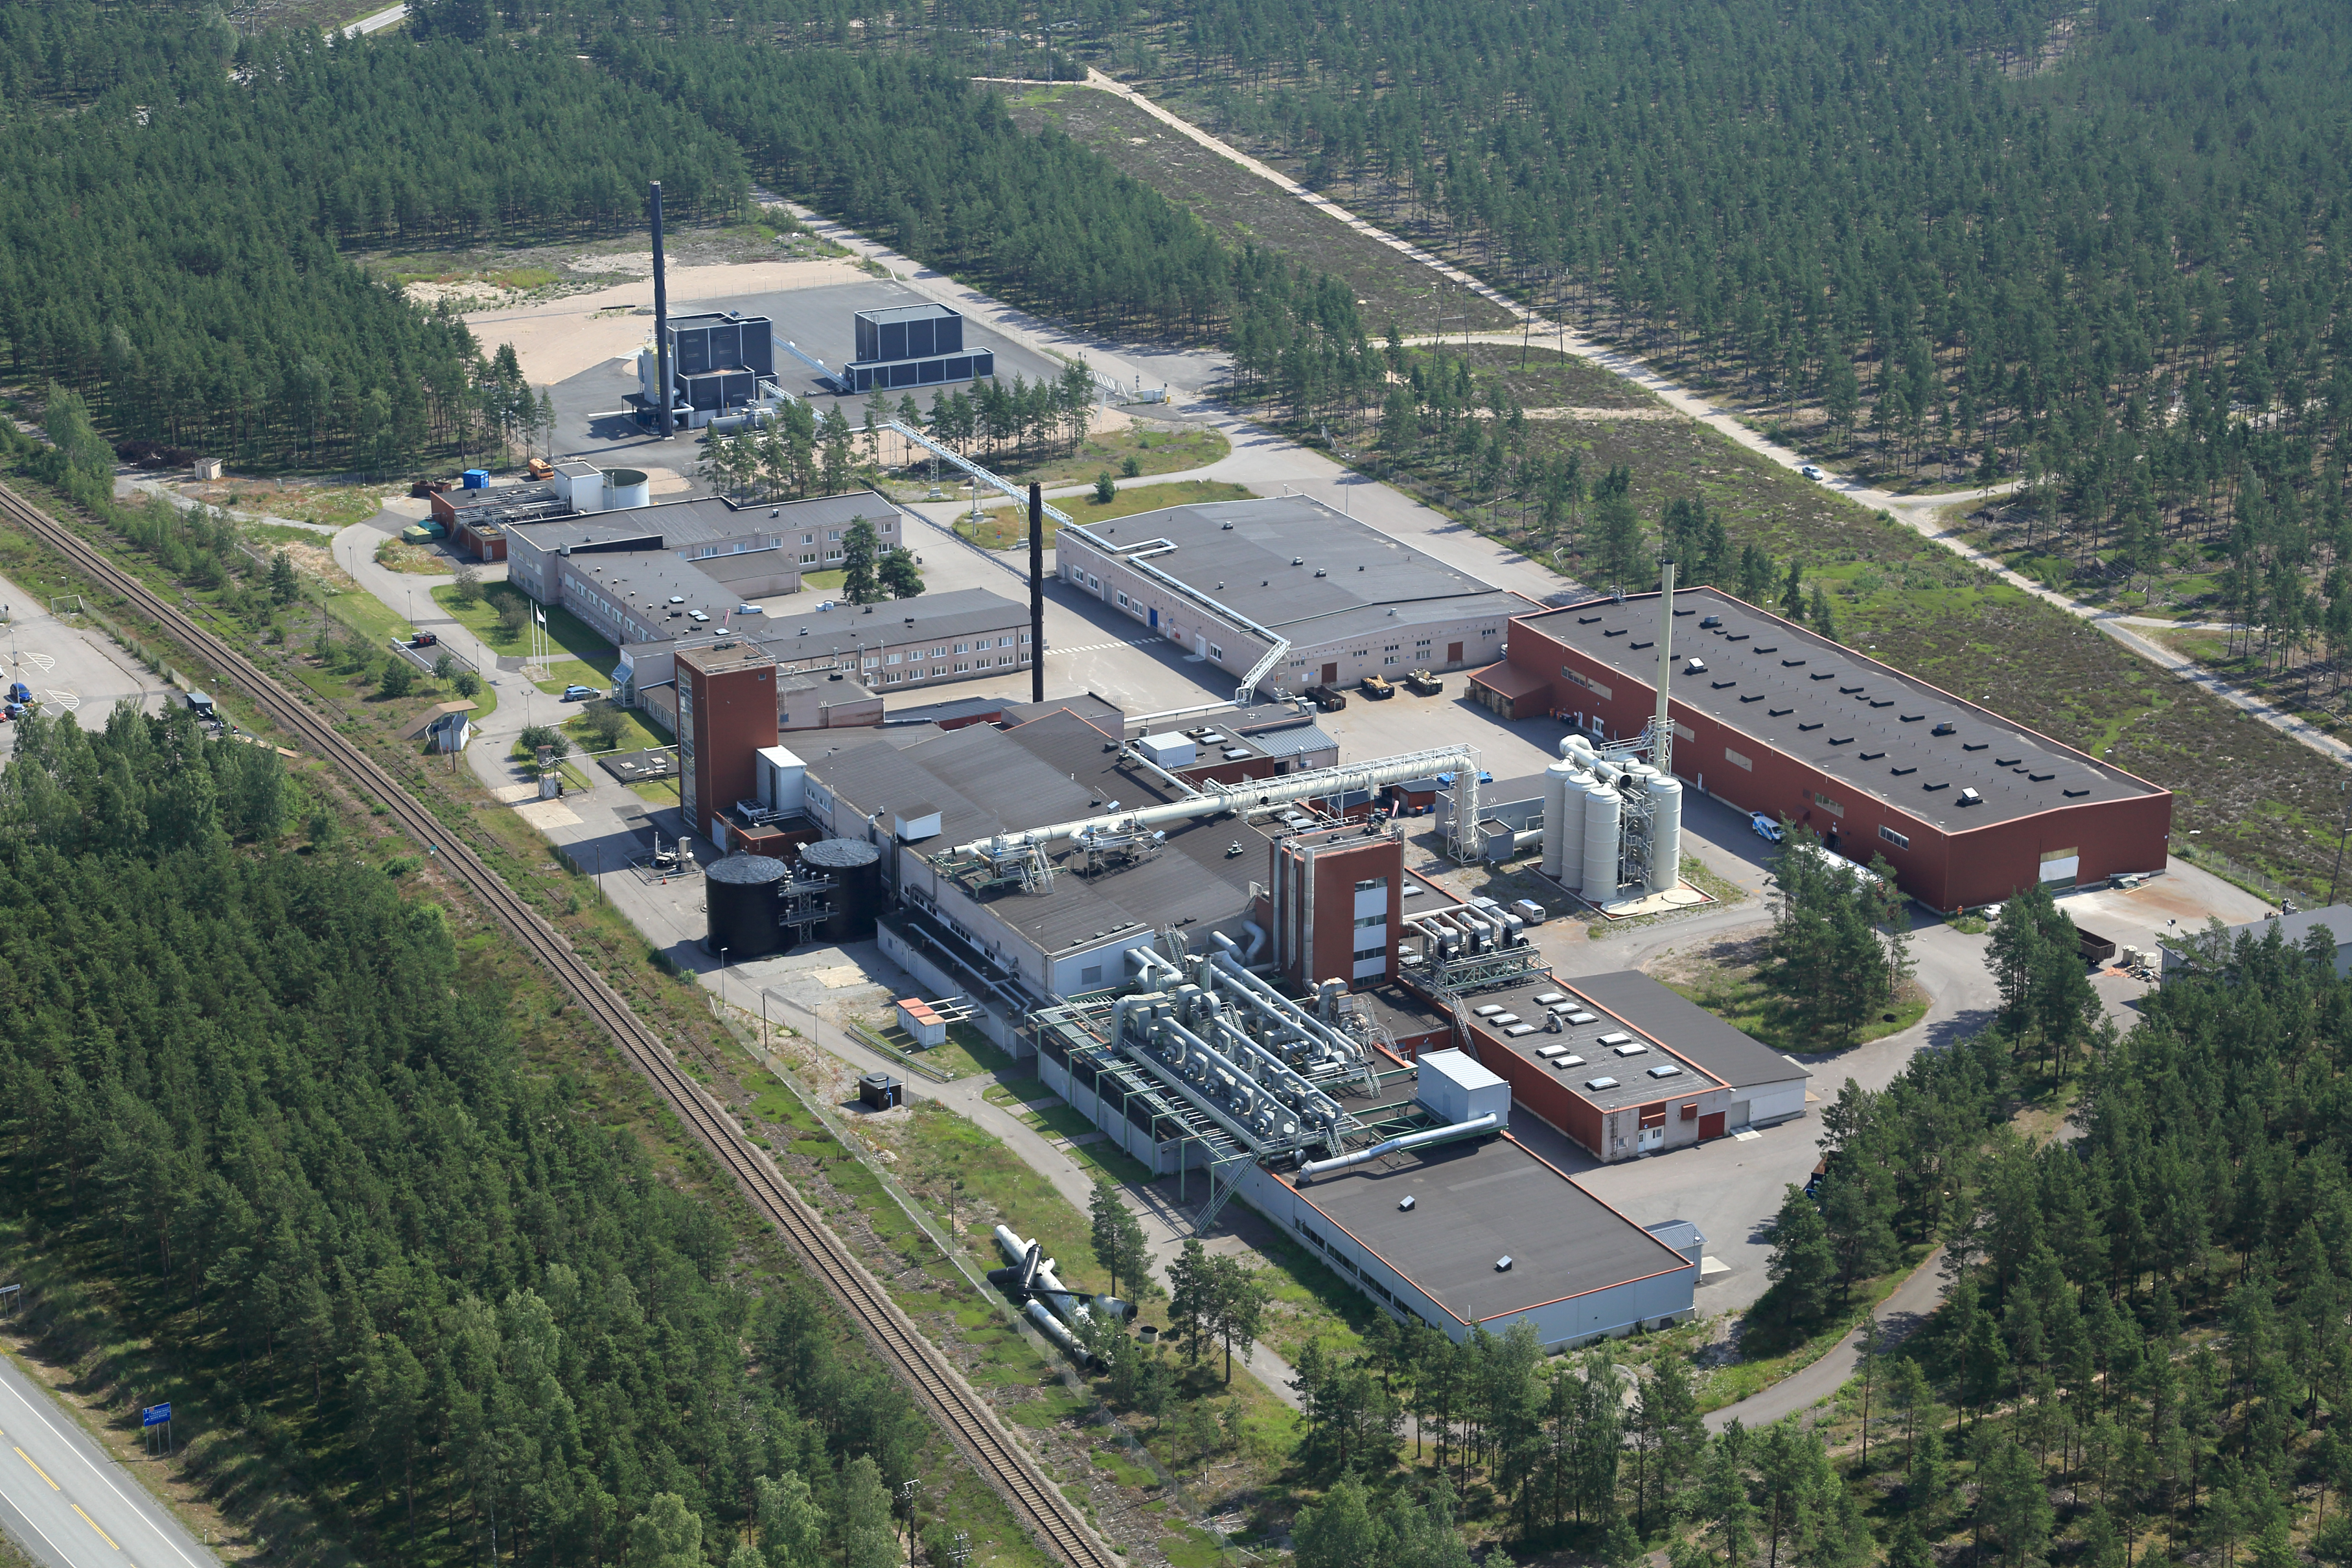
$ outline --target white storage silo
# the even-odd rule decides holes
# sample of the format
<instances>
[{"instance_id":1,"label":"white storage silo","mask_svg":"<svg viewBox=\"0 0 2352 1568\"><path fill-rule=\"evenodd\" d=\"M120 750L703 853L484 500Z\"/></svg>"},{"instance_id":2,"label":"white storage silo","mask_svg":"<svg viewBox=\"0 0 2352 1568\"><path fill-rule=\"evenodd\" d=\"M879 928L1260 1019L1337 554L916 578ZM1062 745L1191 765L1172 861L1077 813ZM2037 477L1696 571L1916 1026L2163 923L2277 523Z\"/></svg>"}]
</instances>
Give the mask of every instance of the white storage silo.
<instances>
[{"instance_id":1,"label":"white storage silo","mask_svg":"<svg viewBox=\"0 0 2352 1568\"><path fill-rule=\"evenodd\" d=\"M1678 883L1680 827L1683 785L1672 776L1654 776L1648 781L1651 813L1650 831L1651 864L1645 888L1651 895L1672 890Z\"/></svg>"},{"instance_id":2,"label":"white storage silo","mask_svg":"<svg viewBox=\"0 0 2352 1568\"><path fill-rule=\"evenodd\" d=\"M1588 901L1602 904L1615 900L1622 804L1614 789L1597 782L1586 788L1583 826L1583 862L1579 888Z\"/></svg>"},{"instance_id":3,"label":"white storage silo","mask_svg":"<svg viewBox=\"0 0 2352 1568\"><path fill-rule=\"evenodd\" d=\"M1570 763L1555 766L1567 768L1559 785L1561 800L1558 818L1548 814L1545 849L1548 873L1563 888L1573 889L1580 885L1584 862L1582 839L1588 791L1593 781L1590 773Z\"/></svg>"}]
</instances>

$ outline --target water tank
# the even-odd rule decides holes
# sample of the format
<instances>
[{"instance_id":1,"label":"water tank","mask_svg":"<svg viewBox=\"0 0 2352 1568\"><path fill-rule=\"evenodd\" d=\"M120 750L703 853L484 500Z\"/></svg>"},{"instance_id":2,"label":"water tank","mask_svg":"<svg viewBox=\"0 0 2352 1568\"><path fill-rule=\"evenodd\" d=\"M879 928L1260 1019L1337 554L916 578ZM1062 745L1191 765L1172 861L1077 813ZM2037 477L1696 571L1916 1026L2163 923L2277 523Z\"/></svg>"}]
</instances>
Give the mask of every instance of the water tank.
<instances>
[{"instance_id":1,"label":"water tank","mask_svg":"<svg viewBox=\"0 0 2352 1568\"><path fill-rule=\"evenodd\" d=\"M1574 763L1564 759L1549 766L1544 777L1545 799L1543 868L1545 874L1564 887L1574 888L1580 874L1584 791L1591 777Z\"/></svg>"},{"instance_id":2,"label":"water tank","mask_svg":"<svg viewBox=\"0 0 2352 1568\"><path fill-rule=\"evenodd\" d=\"M862 839L831 838L809 844L800 851L803 865L839 884L832 898L833 915L823 930L824 939L834 943L872 937L881 903L880 850Z\"/></svg>"},{"instance_id":3,"label":"water tank","mask_svg":"<svg viewBox=\"0 0 2352 1568\"><path fill-rule=\"evenodd\" d=\"M604 471L603 478L603 506L608 510L639 508L650 504L649 478L646 471L628 468L616 468Z\"/></svg>"},{"instance_id":4,"label":"water tank","mask_svg":"<svg viewBox=\"0 0 2352 1568\"><path fill-rule=\"evenodd\" d=\"M1680 816L1684 786L1672 776L1656 776L1647 783L1651 806L1651 865L1645 890L1653 894L1666 892L1677 886L1680 857Z\"/></svg>"},{"instance_id":5,"label":"water tank","mask_svg":"<svg viewBox=\"0 0 2352 1568\"><path fill-rule=\"evenodd\" d=\"M780 942L775 889L790 872L786 861L770 857L744 854L728 857L708 865L705 869L706 905L708 913L707 948L715 957L724 949L729 963L776 952Z\"/></svg>"},{"instance_id":6,"label":"water tank","mask_svg":"<svg viewBox=\"0 0 2352 1568\"><path fill-rule=\"evenodd\" d=\"M1615 879L1618 861L1622 804L1614 789L1597 783L1586 789L1583 825L1583 861L1580 889L1590 903L1612 902L1616 895Z\"/></svg>"}]
</instances>

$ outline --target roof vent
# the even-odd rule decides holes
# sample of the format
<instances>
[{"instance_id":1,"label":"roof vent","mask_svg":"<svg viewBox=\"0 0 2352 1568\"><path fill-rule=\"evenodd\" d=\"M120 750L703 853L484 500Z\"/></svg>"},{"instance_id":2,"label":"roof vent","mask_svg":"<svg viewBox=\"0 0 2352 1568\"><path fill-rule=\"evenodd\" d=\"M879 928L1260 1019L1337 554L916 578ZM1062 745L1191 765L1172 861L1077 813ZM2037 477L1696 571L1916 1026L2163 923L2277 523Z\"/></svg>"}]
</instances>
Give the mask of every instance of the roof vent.
<instances>
[{"instance_id":1,"label":"roof vent","mask_svg":"<svg viewBox=\"0 0 2352 1568\"><path fill-rule=\"evenodd\" d=\"M1328 570L1319 568L1315 570L1314 576L1320 578L1328 576Z\"/></svg>"},{"instance_id":2,"label":"roof vent","mask_svg":"<svg viewBox=\"0 0 2352 1568\"><path fill-rule=\"evenodd\" d=\"M1759 645L1750 651L1759 655L1777 653L1777 645Z\"/></svg>"},{"instance_id":3,"label":"roof vent","mask_svg":"<svg viewBox=\"0 0 2352 1568\"><path fill-rule=\"evenodd\" d=\"M1720 616L1710 615L1703 619L1699 624L1702 629L1709 629L1720 626L1723 623Z\"/></svg>"},{"instance_id":4,"label":"roof vent","mask_svg":"<svg viewBox=\"0 0 2352 1568\"><path fill-rule=\"evenodd\" d=\"M1870 706L1874 709L1881 709L1894 705L1895 699L1881 699L1879 700L1867 700Z\"/></svg>"},{"instance_id":5,"label":"roof vent","mask_svg":"<svg viewBox=\"0 0 2352 1568\"><path fill-rule=\"evenodd\" d=\"M1854 737L1851 735L1843 737L1832 737L1829 742L1833 745L1840 745L1853 742Z\"/></svg>"},{"instance_id":6,"label":"roof vent","mask_svg":"<svg viewBox=\"0 0 2352 1568\"><path fill-rule=\"evenodd\" d=\"M1809 679L1814 681L1832 679L1835 678L1834 672L1831 671L1811 673Z\"/></svg>"},{"instance_id":7,"label":"roof vent","mask_svg":"<svg viewBox=\"0 0 2352 1568\"><path fill-rule=\"evenodd\" d=\"M1295 566L1303 565L1303 556L1294 556L1291 564Z\"/></svg>"},{"instance_id":8,"label":"roof vent","mask_svg":"<svg viewBox=\"0 0 2352 1568\"><path fill-rule=\"evenodd\" d=\"M1795 668L1803 666L1807 661L1803 657L1795 658L1784 659L1780 661L1783 668Z\"/></svg>"},{"instance_id":9,"label":"roof vent","mask_svg":"<svg viewBox=\"0 0 2352 1568\"><path fill-rule=\"evenodd\" d=\"M1721 689L1736 685L1736 678L1730 678L1712 682L1710 687L1714 689Z\"/></svg>"},{"instance_id":10,"label":"roof vent","mask_svg":"<svg viewBox=\"0 0 2352 1568\"><path fill-rule=\"evenodd\" d=\"M1841 686L1838 689L1841 694L1854 695L1861 694L1864 689L1861 684L1853 686Z\"/></svg>"},{"instance_id":11,"label":"roof vent","mask_svg":"<svg viewBox=\"0 0 2352 1568\"><path fill-rule=\"evenodd\" d=\"M1654 639L1633 642L1628 645L1631 649L1643 649L1654 646Z\"/></svg>"},{"instance_id":12,"label":"roof vent","mask_svg":"<svg viewBox=\"0 0 2352 1568\"><path fill-rule=\"evenodd\" d=\"M1662 1064L1646 1069L1647 1075L1654 1079L1662 1079L1682 1075L1682 1068L1670 1064Z\"/></svg>"},{"instance_id":13,"label":"roof vent","mask_svg":"<svg viewBox=\"0 0 2352 1568\"><path fill-rule=\"evenodd\" d=\"M1981 804L1983 796L1974 787L1963 788L1957 798L1958 805L1967 806Z\"/></svg>"},{"instance_id":14,"label":"roof vent","mask_svg":"<svg viewBox=\"0 0 2352 1568\"><path fill-rule=\"evenodd\" d=\"M1397 1205L1398 1210L1402 1212L1410 1212L1416 1206L1416 1198L1412 1195L1407 1195L1399 1202Z\"/></svg>"},{"instance_id":15,"label":"roof vent","mask_svg":"<svg viewBox=\"0 0 2352 1568\"><path fill-rule=\"evenodd\" d=\"M1630 628L1625 626L1617 628L1604 629L1603 637L1612 637L1626 635Z\"/></svg>"},{"instance_id":16,"label":"roof vent","mask_svg":"<svg viewBox=\"0 0 2352 1568\"><path fill-rule=\"evenodd\" d=\"M1916 772L1917 768L1916 764L1893 767L1891 771L1895 776L1905 776Z\"/></svg>"},{"instance_id":17,"label":"roof vent","mask_svg":"<svg viewBox=\"0 0 2352 1568\"><path fill-rule=\"evenodd\" d=\"M1693 657L1686 660L1684 669L1685 674L1694 674L1706 672L1708 668L1702 658Z\"/></svg>"},{"instance_id":18,"label":"roof vent","mask_svg":"<svg viewBox=\"0 0 2352 1568\"><path fill-rule=\"evenodd\" d=\"M2016 756L2011 757L1994 759L1995 765L2004 767L2012 767L2018 765L2022 758Z\"/></svg>"},{"instance_id":19,"label":"roof vent","mask_svg":"<svg viewBox=\"0 0 2352 1568\"><path fill-rule=\"evenodd\" d=\"M1578 617L1578 625L1590 625L1599 621L1601 617L1597 615Z\"/></svg>"},{"instance_id":20,"label":"roof vent","mask_svg":"<svg viewBox=\"0 0 2352 1568\"><path fill-rule=\"evenodd\" d=\"M1956 733L1956 727L1949 721L1939 722L1932 728L1931 733L1939 736Z\"/></svg>"},{"instance_id":21,"label":"roof vent","mask_svg":"<svg viewBox=\"0 0 2352 1568\"><path fill-rule=\"evenodd\" d=\"M1823 727L1823 721L1817 721L1810 722L1801 722L1799 728L1801 732L1813 731Z\"/></svg>"},{"instance_id":22,"label":"roof vent","mask_svg":"<svg viewBox=\"0 0 2352 1568\"><path fill-rule=\"evenodd\" d=\"M1366 571L1366 566L1362 564L1360 564L1357 570L1360 573Z\"/></svg>"},{"instance_id":23,"label":"roof vent","mask_svg":"<svg viewBox=\"0 0 2352 1568\"><path fill-rule=\"evenodd\" d=\"M1923 721L1927 715L1923 713L1899 714L1899 721L1906 723Z\"/></svg>"},{"instance_id":24,"label":"roof vent","mask_svg":"<svg viewBox=\"0 0 2352 1568\"><path fill-rule=\"evenodd\" d=\"M2087 786L2063 789L2062 793L2065 797L2074 798L2086 795L2091 792Z\"/></svg>"},{"instance_id":25,"label":"roof vent","mask_svg":"<svg viewBox=\"0 0 2352 1568\"><path fill-rule=\"evenodd\" d=\"M1949 787L1948 781L1938 780L1927 783L1922 787L1929 792L1937 791Z\"/></svg>"},{"instance_id":26,"label":"roof vent","mask_svg":"<svg viewBox=\"0 0 2352 1568\"><path fill-rule=\"evenodd\" d=\"M2048 782L2055 778L2054 771L2044 773L2028 773L2029 779L2032 782Z\"/></svg>"},{"instance_id":27,"label":"roof vent","mask_svg":"<svg viewBox=\"0 0 2352 1568\"><path fill-rule=\"evenodd\" d=\"M1513 1257L1507 1254L1498 1258L1494 1266L1496 1272L1507 1272L1512 1268L1514 1262Z\"/></svg>"},{"instance_id":28,"label":"roof vent","mask_svg":"<svg viewBox=\"0 0 2352 1568\"><path fill-rule=\"evenodd\" d=\"M1768 709L1768 715L1774 717L1786 716L1793 711L1793 708L1779 708Z\"/></svg>"},{"instance_id":29,"label":"roof vent","mask_svg":"<svg viewBox=\"0 0 2352 1568\"><path fill-rule=\"evenodd\" d=\"M1583 1088L1590 1091L1601 1092L1615 1089L1619 1084L1619 1080L1612 1077L1603 1076L1586 1080Z\"/></svg>"},{"instance_id":30,"label":"roof vent","mask_svg":"<svg viewBox=\"0 0 2352 1568\"><path fill-rule=\"evenodd\" d=\"M1873 761L1882 759L1886 753L1882 750L1860 753L1860 759Z\"/></svg>"},{"instance_id":31,"label":"roof vent","mask_svg":"<svg viewBox=\"0 0 2352 1568\"><path fill-rule=\"evenodd\" d=\"M1963 747L1964 752L1975 752L1989 749L1990 742L1964 742Z\"/></svg>"},{"instance_id":32,"label":"roof vent","mask_svg":"<svg viewBox=\"0 0 2352 1568\"><path fill-rule=\"evenodd\" d=\"M1234 525L1232 521L1228 521L1222 523L1221 527L1222 531L1232 531Z\"/></svg>"}]
</instances>

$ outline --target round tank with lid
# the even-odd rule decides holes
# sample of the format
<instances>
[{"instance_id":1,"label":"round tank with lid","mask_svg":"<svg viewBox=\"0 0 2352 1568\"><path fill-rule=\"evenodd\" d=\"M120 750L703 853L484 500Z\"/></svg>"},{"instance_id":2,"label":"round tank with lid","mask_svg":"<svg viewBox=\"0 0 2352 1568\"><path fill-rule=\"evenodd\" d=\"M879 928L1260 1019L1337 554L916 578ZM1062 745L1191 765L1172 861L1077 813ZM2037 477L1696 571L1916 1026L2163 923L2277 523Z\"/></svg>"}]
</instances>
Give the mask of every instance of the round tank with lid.
<instances>
[{"instance_id":1,"label":"round tank with lid","mask_svg":"<svg viewBox=\"0 0 2352 1568\"><path fill-rule=\"evenodd\" d=\"M1615 789L1597 782L1586 788L1583 824L1583 862L1579 887L1586 900L1596 904L1612 901L1616 895L1615 878L1618 861L1622 803Z\"/></svg>"},{"instance_id":2,"label":"round tank with lid","mask_svg":"<svg viewBox=\"0 0 2352 1568\"><path fill-rule=\"evenodd\" d=\"M800 854L805 868L838 884L831 898L833 916L823 929L824 939L834 943L872 937L882 901L879 849L861 839L830 838L805 845Z\"/></svg>"},{"instance_id":3,"label":"round tank with lid","mask_svg":"<svg viewBox=\"0 0 2352 1568\"><path fill-rule=\"evenodd\" d=\"M1564 758L1549 766L1543 776L1544 804L1542 863L1544 873L1556 880L1561 879L1566 847L1572 843L1580 862L1581 807L1581 772L1575 763Z\"/></svg>"},{"instance_id":4,"label":"round tank with lid","mask_svg":"<svg viewBox=\"0 0 2352 1568\"><path fill-rule=\"evenodd\" d=\"M777 952L781 937L777 922L776 889L789 874L789 865L780 858L741 853L710 863L704 868L708 932L705 945L715 957L722 952L730 963Z\"/></svg>"},{"instance_id":5,"label":"round tank with lid","mask_svg":"<svg viewBox=\"0 0 2352 1568\"><path fill-rule=\"evenodd\" d=\"M1651 806L1651 866L1644 890L1654 895L1672 890L1679 882L1680 816L1684 786L1672 776L1654 776L1647 782Z\"/></svg>"},{"instance_id":6,"label":"round tank with lid","mask_svg":"<svg viewBox=\"0 0 2352 1568\"><path fill-rule=\"evenodd\" d=\"M614 510L645 507L650 503L649 477L646 471L631 468L617 468L604 471L603 477L603 500L605 510Z\"/></svg>"}]
</instances>

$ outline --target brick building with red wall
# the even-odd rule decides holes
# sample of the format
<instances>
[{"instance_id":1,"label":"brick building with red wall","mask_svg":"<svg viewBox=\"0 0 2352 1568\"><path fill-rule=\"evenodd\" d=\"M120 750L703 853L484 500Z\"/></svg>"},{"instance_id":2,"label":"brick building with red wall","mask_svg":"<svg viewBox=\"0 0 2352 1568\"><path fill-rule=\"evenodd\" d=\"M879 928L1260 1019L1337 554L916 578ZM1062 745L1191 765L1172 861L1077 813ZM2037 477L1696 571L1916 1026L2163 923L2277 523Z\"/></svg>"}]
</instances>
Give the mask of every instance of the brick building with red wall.
<instances>
[{"instance_id":1,"label":"brick building with red wall","mask_svg":"<svg viewBox=\"0 0 2352 1568\"><path fill-rule=\"evenodd\" d=\"M1274 933L1274 961L1294 985L1307 989L1326 979L1345 979L1352 987L1386 979L1394 973L1398 934L1402 929L1404 875L1402 840L1392 831L1368 832L1351 827L1289 834L1269 847L1270 886L1261 907L1267 910Z\"/></svg>"},{"instance_id":2,"label":"brick building with red wall","mask_svg":"<svg viewBox=\"0 0 2352 1568\"><path fill-rule=\"evenodd\" d=\"M1883 853L1905 891L1938 910L1999 901L2036 880L2062 887L2165 867L2172 800L2168 792L1711 587L1675 595L1670 712L1675 724L1674 771L1685 784L1742 810L1811 826L1837 852L1862 862ZM1654 713L1659 600L1654 594L1578 605L1515 619L1505 662L1473 677L1473 694L1512 719L1550 713L1603 741L1636 735Z\"/></svg>"},{"instance_id":3,"label":"brick building with red wall","mask_svg":"<svg viewBox=\"0 0 2352 1568\"><path fill-rule=\"evenodd\" d=\"M719 818L737 803L755 795L758 751L779 743L774 661L758 644L747 639L677 652L676 665L681 800L688 821L716 842L723 842Z\"/></svg>"}]
</instances>

